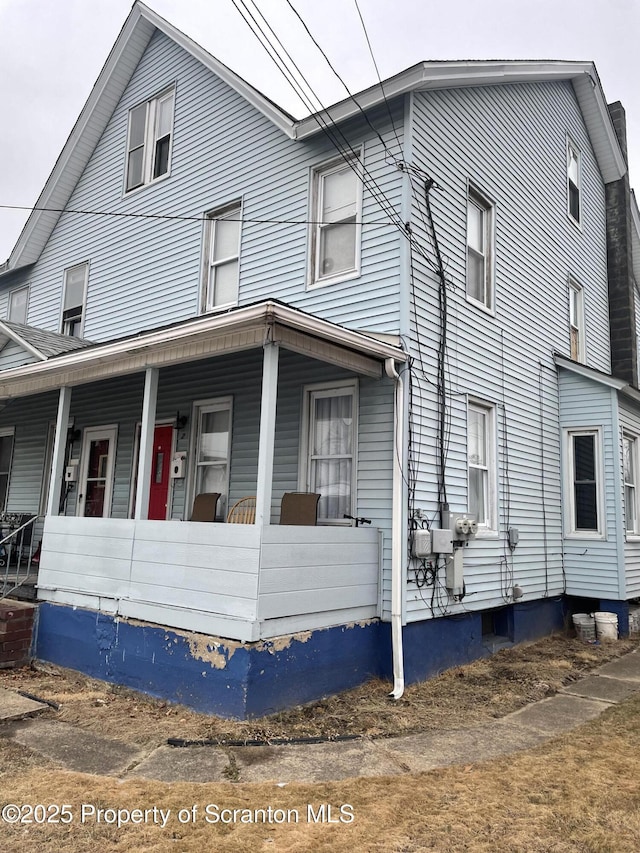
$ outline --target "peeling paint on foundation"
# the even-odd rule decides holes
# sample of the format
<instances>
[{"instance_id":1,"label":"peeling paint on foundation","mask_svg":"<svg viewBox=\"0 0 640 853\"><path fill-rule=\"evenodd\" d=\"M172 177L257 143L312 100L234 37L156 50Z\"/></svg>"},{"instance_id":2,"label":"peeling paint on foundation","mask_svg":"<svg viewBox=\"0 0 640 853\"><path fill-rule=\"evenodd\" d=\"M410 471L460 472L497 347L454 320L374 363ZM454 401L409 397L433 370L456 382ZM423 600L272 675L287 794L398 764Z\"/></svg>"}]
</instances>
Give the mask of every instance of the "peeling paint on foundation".
<instances>
[{"instance_id":1,"label":"peeling paint on foundation","mask_svg":"<svg viewBox=\"0 0 640 853\"><path fill-rule=\"evenodd\" d=\"M184 639L188 644L191 656L195 659L208 663L216 669L224 669L237 650L243 648L243 644L227 640L223 640L194 632L190 632L177 629L173 629L165 634L165 640L169 643L177 644L180 638Z\"/></svg>"}]
</instances>

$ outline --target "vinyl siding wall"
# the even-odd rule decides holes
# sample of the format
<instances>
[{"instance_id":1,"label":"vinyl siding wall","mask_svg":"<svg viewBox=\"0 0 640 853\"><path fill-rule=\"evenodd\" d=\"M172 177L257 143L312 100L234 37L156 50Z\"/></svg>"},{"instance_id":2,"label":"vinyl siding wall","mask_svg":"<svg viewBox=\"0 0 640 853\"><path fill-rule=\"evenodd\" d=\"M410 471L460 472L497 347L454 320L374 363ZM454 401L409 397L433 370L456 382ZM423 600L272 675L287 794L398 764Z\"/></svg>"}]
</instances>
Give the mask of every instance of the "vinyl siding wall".
<instances>
[{"instance_id":1,"label":"vinyl siding wall","mask_svg":"<svg viewBox=\"0 0 640 853\"><path fill-rule=\"evenodd\" d=\"M624 547L624 565L625 599L640 597L640 536L626 533ZM624 468L622 438L624 434L638 438L637 450L640 450L640 407L634 405L623 397L619 397L620 436L620 463L623 473ZM620 492L620 501L622 506L621 523L624 527L625 513L625 506L624 475L623 475ZM640 492L637 491L638 497L640 497Z\"/></svg>"},{"instance_id":2,"label":"vinyl siding wall","mask_svg":"<svg viewBox=\"0 0 640 853\"><path fill-rule=\"evenodd\" d=\"M398 332L399 238L396 228L382 223L363 227L362 277L308 291L306 285L310 168L336 156L336 151L323 134L306 142L292 142L257 110L163 34L155 33L69 201L68 208L118 214L111 217L64 213L33 271L29 324L59 331L64 268L87 261L90 265L84 336L98 342L194 316L200 311L203 216L207 211L241 199L243 216L240 270L240 305L272 297L351 327ZM174 84L176 88L171 176L123 196L128 110ZM347 139L363 146L365 166L382 190L397 207L401 186L401 174L385 161L385 151L376 134L360 120L342 128ZM369 117L389 146L395 137L385 110ZM363 216L366 221L388 218L365 190ZM187 219L135 219L121 214L168 215ZM400 121L402 103L394 109ZM254 220L276 219L279 223Z\"/></svg>"},{"instance_id":3,"label":"vinyl siding wall","mask_svg":"<svg viewBox=\"0 0 640 853\"><path fill-rule=\"evenodd\" d=\"M609 363L604 188L570 84L524 84L414 94L411 99L412 163L438 182L429 195L448 284L447 498L453 512L467 511L467 402L470 396L495 406L498 509L498 535L473 540L464 553L466 593L463 605L454 604L441 586L432 597L430 587L419 587L413 563L408 576L408 619L505 605L515 582L523 588L525 601L563 592L559 401L553 350L570 354L568 280L570 274L584 287L587 363L606 371ZM419 471L415 504L438 526L436 483L438 292L431 238L428 234L423 187L415 184L411 204L413 228L428 255L428 262L415 253L413 290L406 296L411 321L411 344L415 367L412 412L415 455ZM467 182L495 204L495 315L482 310L465 299ZM582 226L580 230L568 219L566 188L566 140L568 133L582 153ZM505 542L509 526L519 529L519 543L512 553Z\"/></svg>"}]
</instances>

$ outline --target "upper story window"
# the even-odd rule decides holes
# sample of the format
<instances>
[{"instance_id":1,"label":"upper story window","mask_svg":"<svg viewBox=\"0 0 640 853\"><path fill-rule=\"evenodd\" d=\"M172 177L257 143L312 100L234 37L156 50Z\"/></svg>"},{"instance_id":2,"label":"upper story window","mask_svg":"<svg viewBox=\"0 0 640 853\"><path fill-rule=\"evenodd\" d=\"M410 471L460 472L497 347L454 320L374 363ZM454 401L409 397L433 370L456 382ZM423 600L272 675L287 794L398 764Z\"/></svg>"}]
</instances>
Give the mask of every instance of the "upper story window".
<instances>
[{"instance_id":1,"label":"upper story window","mask_svg":"<svg viewBox=\"0 0 640 853\"><path fill-rule=\"evenodd\" d=\"M241 224L241 204L237 204L208 213L205 223L203 277L203 310L209 311L237 304L239 281L239 259Z\"/></svg>"},{"instance_id":2,"label":"upper story window","mask_svg":"<svg viewBox=\"0 0 640 853\"><path fill-rule=\"evenodd\" d=\"M126 178L126 192L145 185L169 173L174 109L175 90L172 88L129 111Z\"/></svg>"},{"instance_id":3,"label":"upper story window","mask_svg":"<svg viewBox=\"0 0 640 853\"><path fill-rule=\"evenodd\" d=\"M468 485L468 512L475 517L481 530L492 532L497 530L497 501L495 451L496 428L495 423L495 406L475 401L469 401L467 421Z\"/></svg>"},{"instance_id":4,"label":"upper story window","mask_svg":"<svg viewBox=\"0 0 640 853\"><path fill-rule=\"evenodd\" d=\"M580 153L577 147L568 138L567 143L567 195L568 213L570 217L576 224L580 224L581 218L581 160Z\"/></svg>"},{"instance_id":5,"label":"upper story window","mask_svg":"<svg viewBox=\"0 0 640 853\"><path fill-rule=\"evenodd\" d=\"M26 324L27 320L28 305L29 287L27 286L10 291L9 298L7 316L7 320L18 323Z\"/></svg>"},{"instance_id":6,"label":"upper story window","mask_svg":"<svg viewBox=\"0 0 640 853\"><path fill-rule=\"evenodd\" d=\"M494 310L493 287L493 249L494 207L473 188L469 186L467 204L467 253L466 294L469 299L490 311Z\"/></svg>"},{"instance_id":7,"label":"upper story window","mask_svg":"<svg viewBox=\"0 0 640 853\"><path fill-rule=\"evenodd\" d=\"M64 277L63 307L61 329L62 334L81 338L83 331L84 314L89 267L89 263L83 263L65 270Z\"/></svg>"},{"instance_id":8,"label":"upper story window","mask_svg":"<svg viewBox=\"0 0 640 853\"><path fill-rule=\"evenodd\" d=\"M343 160L315 169L312 174L312 196L310 210L311 229L310 238L311 245L309 279L310 284L322 284L359 276L362 202L362 184L359 159L351 157L347 163Z\"/></svg>"},{"instance_id":9,"label":"upper story window","mask_svg":"<svg viewBox=\"0 0 640 853\"><path fill-rule=\"evenodd\" d=\"M582 287L575 280L569 279L569 317L570 339L570 353L571 359L581 362L585 362L585 331L584 308L584 295Z\"/></svg>"},{"instance_id":10,"label":"upper story window","mask_svg":"<svg viewBox=\"0 0 640 853\"><path fill-rule=\"evenodd\" d=\"M602 436L600 428L590 429L570 430L566 431L567 441L568 483L566 483L569 499L567 507L567 535L575 537L592 537L603 538L603 507Z\"/></svg>"},{"instance_id":11,"label":"upper story window","mask_svg":"<svg viewBox=\"0 0 640 853\"><path fill-rule=\"evenodd\" d=\"M637 487L638 481L637 473L638 465L637 446L638 442L637 437L624 434L623 440L624 480L625 514L625 527L627 535L639 534L638 519Z\"/></svg>"}]
</instances>

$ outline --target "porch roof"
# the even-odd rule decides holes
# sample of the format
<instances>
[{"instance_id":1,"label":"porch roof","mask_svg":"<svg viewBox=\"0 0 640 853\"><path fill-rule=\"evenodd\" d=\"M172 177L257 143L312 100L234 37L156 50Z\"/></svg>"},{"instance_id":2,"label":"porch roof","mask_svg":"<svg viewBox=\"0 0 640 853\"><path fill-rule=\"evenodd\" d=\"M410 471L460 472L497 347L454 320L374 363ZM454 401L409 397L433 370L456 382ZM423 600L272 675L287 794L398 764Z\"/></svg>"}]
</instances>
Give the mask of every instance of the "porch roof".
<instances>
[{"instance_id":1,"label":"porch roof","mask_svg":"<svg viewBox=\"0 0 640 853\"><path fill-rule=\"evenodd\" d=\"M275 301L269 300L214 315L209 315L142 332L137 335L82 347L69 352L53 354L37 362L6 370L0 373L0 400L42 393L65 386L74 386L146 370L151 367L162 367L264 346L264 342L274 342L286 349L360 373L378 378L382 375L384 361L389 358L402 363L408 358L398 341L381 340L371 335L349 329Z\"/></svg>"}]
</instances>

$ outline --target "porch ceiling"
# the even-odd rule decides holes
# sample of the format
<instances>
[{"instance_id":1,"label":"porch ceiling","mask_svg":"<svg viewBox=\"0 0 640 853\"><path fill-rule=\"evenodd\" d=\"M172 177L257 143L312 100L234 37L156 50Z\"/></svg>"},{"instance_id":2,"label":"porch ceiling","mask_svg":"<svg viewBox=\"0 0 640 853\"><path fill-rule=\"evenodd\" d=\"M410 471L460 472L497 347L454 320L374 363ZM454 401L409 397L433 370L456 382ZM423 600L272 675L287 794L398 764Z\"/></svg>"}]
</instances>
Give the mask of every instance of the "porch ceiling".
<instances>
[{"instance_id":1,"label":"porch ceiling","mask_svg":"<svg viewBox=\"0 0 640 853\"><path fill-rule=\"evenodd\" d=\"M209 315L163 328L140 333L134 337L98 344L2 372L0 376L0 399L6 399L25 396L143 371L151 367L158 368L260 347L268 340L288 349L368 376L381 377L384 361L389 358L402 363L408 357L400 346L340 326L273 301L266 301L218 315Z\"/></svg>"}]
</instances>

